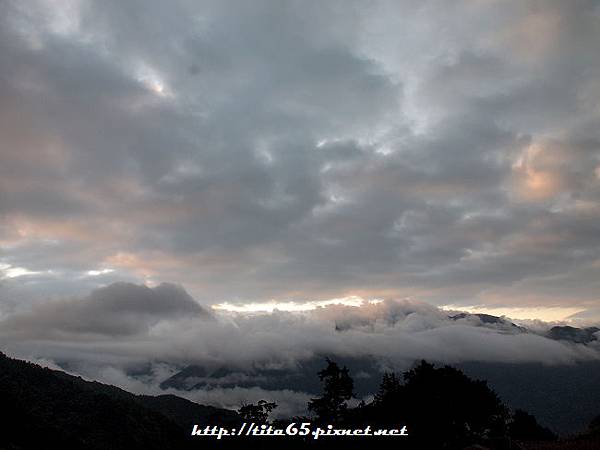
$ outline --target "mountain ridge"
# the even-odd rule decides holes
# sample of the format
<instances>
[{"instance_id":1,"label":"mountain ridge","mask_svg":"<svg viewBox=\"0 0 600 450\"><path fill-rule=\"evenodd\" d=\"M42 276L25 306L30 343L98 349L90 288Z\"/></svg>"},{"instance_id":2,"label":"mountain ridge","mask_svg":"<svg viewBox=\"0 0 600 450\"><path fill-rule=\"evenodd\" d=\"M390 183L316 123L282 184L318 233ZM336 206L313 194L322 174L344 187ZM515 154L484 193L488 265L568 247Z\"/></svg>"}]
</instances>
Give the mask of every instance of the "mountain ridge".
<instances>
[{"instance_id":1,"label":"mountain ridge","mask_svg":"<svg viewBox=\"0 0 600 450\"><path fill-rule=\"evenodd\" d=\"M181 449L190 446L188 426L192 423L201 423L211 421L230 424L238 421L238 415L232 411L196 404L185 399L170 395L156 397L135 395L117 387L93 381L87 381L79 377L21 360L11 358L0 352L0 395L4 411L11 411L5 417L0 438L0 448L18 449L43 447L101 449Z\"/></svg>"}]
</instances>

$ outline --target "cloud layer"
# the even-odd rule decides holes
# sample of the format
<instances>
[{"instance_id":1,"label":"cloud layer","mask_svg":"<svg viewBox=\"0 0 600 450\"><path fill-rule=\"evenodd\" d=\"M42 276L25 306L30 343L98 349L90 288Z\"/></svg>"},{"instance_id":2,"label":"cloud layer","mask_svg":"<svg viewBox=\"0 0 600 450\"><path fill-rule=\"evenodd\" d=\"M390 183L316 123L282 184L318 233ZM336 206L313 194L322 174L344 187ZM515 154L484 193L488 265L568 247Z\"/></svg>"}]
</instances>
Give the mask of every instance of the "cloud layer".
<instances>
[{"instance_id":1,"label":"cloud layer","mask_svg":"<svg viewBox=\"0 0 600 450\"><path fill-rule=\"evenodd\" d=\"M488 323L475 316L467 315L452 318L452 314L425 303L405 300L389 300L357 306L331 305L304 312L278 312L255 314L212 314L203 309L180 287L164 284L153 289L132 284L120 283L96 290L86 297L40 304L26 312L12 314L0 322L0 335L5 349L30 358L44 358L73 367L100 370L110 366L126 370L150 364L165 364L175 367L196 364L212 368L223 366L245 369L275 365L293 367L298 363L316 356L333 355L344 357L373 357L396 367L404 367L421 358L450 363L469 361L539 362L551 364L563 364L600 357L594 342L587 346L552 340L542 336L549 326L539 324L535 333L526 332L508 321Z\"/></svg>"}]
</instances>

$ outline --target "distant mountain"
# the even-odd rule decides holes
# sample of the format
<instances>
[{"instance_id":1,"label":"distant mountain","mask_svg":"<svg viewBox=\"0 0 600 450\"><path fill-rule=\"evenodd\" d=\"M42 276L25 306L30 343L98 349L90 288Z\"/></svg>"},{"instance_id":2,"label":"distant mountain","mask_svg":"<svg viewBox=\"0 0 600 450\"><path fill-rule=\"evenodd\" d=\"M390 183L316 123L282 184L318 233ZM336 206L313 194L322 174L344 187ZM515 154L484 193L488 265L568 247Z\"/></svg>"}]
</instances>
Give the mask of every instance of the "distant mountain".
<instances>
[{"instance_id":1,"label":"distant mountain","mask_svg":"<svg viewBox=\"0 0 600 450\"><path fill-rule=\"evenodd\" d=\"M584 431L589 423L600 411L600 360L591 360L571 364L557 365L549 365L538 363L512 363L470 362L453 365L462 370L470 377L487 380L489 385L510 408L523 409L534 415L541 424L564 436Z\"/></svg>"},{"instance_id":2,"label":"distant mountain","mask_svg":"<svg viewBox=\"0 0 600 450\"><path fill-rule=\"evenodd\" d=\"M514 363L470 362L451 364L473 378L487 380L489 385L509 407L522 409L534 414L541 424L562 435L567 435L583 431L592 418L600 412L600 360L561 365L546 365L539 363ZM162 383L161 387L185 390L244 387L248 388L259 387L267 391L289 389L318 396L322 387L316 373L324 367L324 357L320 356L299 363L294 367L275 369L263 369L256 367L246 369L221 367L209 369L198 366L188 366ZM329 355L337 362L348 367L355 382L355 392L361 397L377 392L384 370L391 370L389 365L371 358L352 358Z\"/></svg>"},{"instance_id":3,"label":"distant mountain","mask_svg":"<svg viewBox=\"0 0 600 450\"><path fill-rule=\"evenodd\" d=\"M207 367L199 365L192 365L184 367L178 372L161 383L160 388L165 389L190 390L216 387L225 388L242 387L246 388L257 387L273 390L291 389L316 395L321 389L320 383L315 374L321 369L326 355L318 355L310 359L298 361L294 367L280 368L267 368L259 366L239 368L225 365L213 367ZM355 375L355 389L358 395L365 395L373 393L377 388L383 368L390 368L394 366L390 363L371 357L352 357L335 355L335 359L339 363L347 366ZM483 326L501 327L509 332L520 333L528 332L525 328L519 326L504 318L485 314L474 314L460 313L449 317L454 320L473 318L480 321ZM342 333L346 328L337 328Z\"/></svg>"},{"instance_id":4,"label":"distant mountain","mask_svg":"<svg viewBox=\"0 0 600 450\"><path fill-rule=\"evenodd\" d=\"M165 390L170 388L190 391L195 389L226 388L242 387L246 388L259 387L268 390L293 390L317 395L321 390L321 383L316 375L323 367L326 355L321 355L302 361L298 361L294 367L266 368L259 365L249 368L245 368L222 366L210 368L197 365L188 366L162 382L160 387ZM381 362L374 358L364 357L358 358L335 356L336 363L347 366L353 374L355 391L359 395L367 395L375 392L381 377L382 370Z\"/></svg>"},{"instance_id":5,"label":"distant mountain","mask_svg":"<svg viewBox=\"0 0 600 450\"><path fill-rule=\"evenodd\" d=\"M600 330L600 328L596 327L579 328L570 326L555 326L542 335L548 338L556 340L566 341L579 344L588 344L599 339L596 335ZM463 313L459 313L448 317L453 320L473 318L477 318L483 326L505 326L509 327L515 331L522 332L530 332L526 327L519 326L508 320L502 317L479 313L475 314Z\"/></svg>"},{"instance_id":6,"label":"distant mountain","mask_svg":"<svg viewBox=\"0 0 600 450\"><path fill-rule=\"evenodd\" d=\"M598 339L595 334L599 332L600 328L596 327L579 328L568 326L555 326L548 331L547 336L548 337L555 340L562 340L576 343L587 344Z\"/></svg>"},{"instance_id":7,"label":"distant mountain","mask_svg":"<svg viewBox=\"0 0 600 450\"><path fill-rule=\"evenodd\" d=\"M45 448L118 449L179 449L191 447L190 432L192 423L207 423L232 424L238 421L238 415L232 411L200 405L172 395L165 395L156 397L135 395L110 385L86 381L80 378L23 361L9 358L0 352L0 401L3 413L2 430L0 434L0 448L13 449Z\"/></svg>"},{"instance_id":8,"label":"distant mountain","mask_svg":"<svg viewBox=\"0 0 600 450\"><path fill-rule=\"evenodd\" d=\"M223 426L232 426L240 423L240 416L234 411L211 406L201 405L174 395L163 395L153 396L139 395L134 399L149 409L159 412L180 426L184 428L185 433L189 433L195 424L217 424Z\"/></svg>"},{"instance_id":9,"label":"distant mountain","mask_svg":"<svg viewBox=\"0 0 600 450\"><path fill-rule=\"evenodd\" d=\"M490 385L510 407L524 409L534 414L542 424L562 435L582 431L593 416L598 414L600 402L600 361L593 360L566 365L544 365L537 363L466 362L452 365L463 370L470 376L488 381ZM268 391L289 389L314 395L320 392L321 386L316 373L323 368L325 356L332 356L339 364L348 366L355 383L355 391L359 397L377 392L383 371L394 368L391 362L371 357L352 357L332 355L320 355L306 360L297 362L295 366L275 369L256 366L249 368L241 368L222 366L209 368L197 365L187 366L160 384L163 389L171 388L181 390L209 389L215 387L226 388L243 387L247 388L258 387ZM580 328L565 326L557 326L542 335L548 338L586 345L598 340L595 335L600 329L596 327ZM483 327L499 328L505 333L535 333L504 318L486 314L459 313L448 317L453 320L472 319L480 322Z\"/></svg>"},{"instance_id":10,"label":"distant mountain","mask_svg":"<svg viewBox=\"0 0 600 450\"><path fill-rule=\"evenodd\" d=\"M463 319L468 318L478 318L483 325L499 325L511 327L515 331L523 332L527 332L526 328L519 326L508 320L502 317L495 316L487 314L479 313L472 314L466 313L459 313L455 315L449 316L450 319L455 320Z\"/></svg>"}]
</instances>

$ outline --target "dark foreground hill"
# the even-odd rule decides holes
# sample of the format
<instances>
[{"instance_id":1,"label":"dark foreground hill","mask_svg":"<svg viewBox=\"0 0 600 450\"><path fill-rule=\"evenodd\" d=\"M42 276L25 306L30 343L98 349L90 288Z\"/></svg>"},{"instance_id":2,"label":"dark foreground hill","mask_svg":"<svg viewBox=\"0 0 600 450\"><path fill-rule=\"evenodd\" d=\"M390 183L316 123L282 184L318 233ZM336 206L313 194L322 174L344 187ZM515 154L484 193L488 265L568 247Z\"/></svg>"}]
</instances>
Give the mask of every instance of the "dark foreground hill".
<instances>
[{"instance_id":1,"label":"dark foreground hill","mask_svg":"<svg viewBox=\"0 0 600 450\"><path fill-rule=\"evenodd\" d=\"M138 396L115 387L96 382L90 382L62 372L45 368L26 362L9 358L0 352L0 402L2 413L0 440L0 449L58 448L63 449L178 449L192 447L189 437L192 423L235 424L238 420L237 414L232 411L200 405L172 395L153 396Z\"/></svg>"},{"instance_id":2,"label":"dark foreground hill","mask_svg":"<svg viewBox=\"0 0 600 450\"><path fill-rule=\"evenodd\" d=\"M311 436L230 438L220 441L211 438L190 436L192 425L216 425L239 429L242 421L265 423L257 414L243 414L244 418L232 411L200 405L172 395L151 396L135 395L113 386L84 380L78 377L7 357L0 352L0 403L2 414L0 422L0 450L17 450L47 448L70 449L133 449L248 448L264 449L277 448L329 448L334 441L346 448L364 448L366 440L333 437L316 441ZM460 370L447 366L437 368L423 361L413 369L403 374L404 382L390 372L384 376L372 402L348 408L336 400L349 400L353 385L348 369L328 360L328 369L319 371L318 377L324 385L320 396L311 400L308 407L315 413L312 420L304 417L295 417L273 423L276 428L284 429L291 423L310 422L309 426L325 426L332 423L339 429L388 428L406 424L411 431L408 437L398 440L383 436L366 438L371 445L381 449L388 448L420 449L439 448L462 450L473 443L483 443L485 448L499 450L561 448L553 445L569 444L566 448L597 448L600 426L600 418L594 419L585 434L569 440L557 441L555 435L538 424L534 417L522 411L511 414L485 382L471 379ZM256 410L257 405L245 405L247 412Z\"/></svg>"}]
</instances>

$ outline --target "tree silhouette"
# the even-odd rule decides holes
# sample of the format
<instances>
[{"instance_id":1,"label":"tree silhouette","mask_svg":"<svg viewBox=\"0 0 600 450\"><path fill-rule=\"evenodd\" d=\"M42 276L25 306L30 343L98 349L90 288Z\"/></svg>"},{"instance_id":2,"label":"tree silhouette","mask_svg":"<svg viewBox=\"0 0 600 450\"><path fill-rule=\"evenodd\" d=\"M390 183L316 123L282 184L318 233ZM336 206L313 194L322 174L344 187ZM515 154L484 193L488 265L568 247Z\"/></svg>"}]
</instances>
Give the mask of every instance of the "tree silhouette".
<instances>
[{"instance_id":1,"label":"tree silhouette","mask_svg":"<svg viewBox=\"0 0 600 450\"><path fill-rule=\"evenodd\" d=\"M354 382L350 376L347 367L340 368L338 364L328 359L326 368L320 371L318 375L323 385L323 393L321 397L313 399L308 403L308 410L315 414L318 421L322 423L339 423L343 421L348 408L347 401L353 397Z\"/></svg>"},{"instance_id":2,"label":"tree silhouette","mask_svg":"<svg viewBox=\"0 0 600 450\"><path fill-rule=\"evenodd\" d=\"M260 400L255 404L244 404L239 408L238 413L242 418L246 421L257 423L268 423L268 419L270 414L278 405L273 402L268 402L265 400Z\"/></svg>"},{"instance_id":3,"label":"tree silhouette","mask_svg":"<svg viewBox=\"0 0 600 450\"><path fill-rule=\"evenodd\" d=\"M379 388L379 391L375 394L374 401L375 404L381 404L389 402L396 402L401 394L402 385L395 373L391 372L387 372L383 374L382 381Z\"/></svg>"},{"instance_id":4,"label":"tree silhouette","mask_svg":"<svg viewBox=\"0 0 600 450\"><path fill-rule=\"evenodd\" d=\"M588 426L588 430L589 434L596 435L600 436L600 415L597 416L593 418Z\"/></svg>"},{"instance_id":5,"label":"tree silhouette","mask_svg":"<svg viewBox=\"0 0 600 450\"><path fill-rule=\"evenodd\" d=\"M529 414L523 410L517 409L514 413L511 421L509 425L509 433L512 439L527 441L538 441L557 440L557 436L553 432L539 424L533 415Z\"/></svg>"},{"instance_id":6,"label":"tree silhouette","mask_svg":"<svg viewBox=\"0 0 600 450\"><path fill-rule=\"evenodd\" d=\"M462 448L470 444L506 438L506 425L508 418L508 412L497 396L484 381L472 380L459 370L448 366L437 368L422 360L417 366L403 374L404 384L394 375L385 373L379 390L373 402L362 414L363 419L375 419L379 425L388 424L407 425L410 435L431 448Z\"/></svg>"},{"instance_id":7,"label":"tree silhouette","mask_svg":"<svg viewBox=\"0 0 600 450\"><path fill-rule=\"evenodd\" d=\"M361 424L368 425L395 426L401 423L405 423L406 417L406 409L403 405L403 385L398 377L395 373L387 372L384 373L377 393L375 394L372 402L368 404L360 406L351 414L354 421Z\"/></svg>"},{"instance_id":8,"label":"tree silhouette","mask_svg":"<svg viewBox=\"0 0 600 450\"><path fill-rule=\"evenodd\" d=\"M405 384L405 394L404 399L409 409L409 420L416 431L427 433L432 429L443 435L448 442L459 444L499 437L505 435L505 426L507 419L507 411L497 396L484 381L472 380L459 370L448 366L436 369L432 364L422 361L418 366L404 374Z\"/></svg>"}]
</instances>

